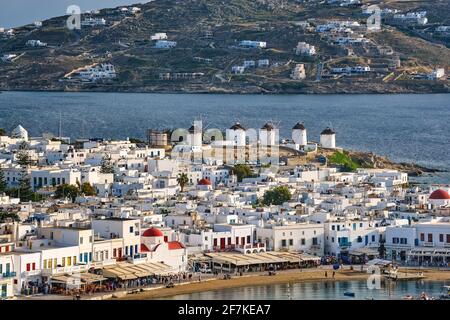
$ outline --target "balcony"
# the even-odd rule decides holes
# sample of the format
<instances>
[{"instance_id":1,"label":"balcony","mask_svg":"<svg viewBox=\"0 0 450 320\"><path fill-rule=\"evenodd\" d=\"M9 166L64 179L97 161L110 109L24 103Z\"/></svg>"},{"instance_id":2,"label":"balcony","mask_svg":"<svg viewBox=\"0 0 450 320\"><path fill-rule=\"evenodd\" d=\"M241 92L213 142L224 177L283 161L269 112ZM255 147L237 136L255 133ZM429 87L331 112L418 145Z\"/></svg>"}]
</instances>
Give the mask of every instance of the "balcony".
<instances>
[{"instance_id":1,"label":"balcony","mask_svg":"<svg viewBox=\"0 0 450 320\"><path fill-rule=\"evenodd\" d=\"M339 247L341 250L345 250L350 248L351 246L351 242L341 242L340 244L339 242Z\"/></svg>"},{"instance_id":2,"label":"balcony","mask_svg":"<svg viewBox=\"0 0 450 320\"><path fill-rule=\"evenodd\" d=\"M43 269L42 271L42 275L45 276L52 276L62 274L67 274L84 272L88 270L88 265L74 265L76 266L59 267L52 269Z\"/></svg>"},{"instance_id":3,"label":"balcony","mask_svg":"<svg viewBox=\"0 0 450 320\"><path fill-rule=\"evenodd\" d=\"M41 275L41 270L29 270L31 271L26 271L22 273L22 277L26 277L37 276Z\"/></svg>"},{"instance_id":4,"label":"balcony","mask_svg":"<svg viewBox=\"0 0 450 320\"><path fill-rule=\"evenodd\" d=\"M253 244L239 245L235 246L235 250L242 253L256 253L265 251L265 244L263 243L257 243Z\"/></svg>"},{"instance_id":5,"label":"balcony","mask_svg":"<svg viewBox=\"0 0 450 320\"><path fill-rule=\"evenodd\" d=\"M3 279L8 279L13 278L17 276L16 272L7 272L0 274L0 280Z\"/></svg>"},{"instance_id":6,"label":"balcony","mask_svg":"<svg viewBox=\"0 0 450 320\"><path fill-rule=\"evenodd\" d=\"M428 247L433 247L434 246L434 242L423 242L423 246Z\"/></svg>"},{"instance_id":7,"label":"balcony","mask_svg":"<svg viewBox=\"0 0 450 320\"><path fill-rule=\"evenodd\" d=\"M114 259L104 259L106 260L98 261L94 261L88 264L89 267L99 268L110 265L116 264L118 262Z\"/></svg>"}]
</instances>

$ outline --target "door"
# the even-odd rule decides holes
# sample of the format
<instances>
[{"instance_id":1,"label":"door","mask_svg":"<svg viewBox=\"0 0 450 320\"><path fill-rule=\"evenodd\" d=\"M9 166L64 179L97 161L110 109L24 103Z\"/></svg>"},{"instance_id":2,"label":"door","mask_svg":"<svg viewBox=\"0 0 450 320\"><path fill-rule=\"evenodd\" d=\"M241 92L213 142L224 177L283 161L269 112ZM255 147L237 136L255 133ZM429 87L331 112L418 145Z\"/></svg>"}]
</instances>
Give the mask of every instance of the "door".
<instances>
[{"instance_id":1,"label":"door","mask_svg":"<svg viewBox=\"0 0 450 320\"><path fill-rule=\"evenodd\" d=\"M220 247L221 249L225 249L225 238L221 238L220 241Z\"/></svg>"}]
</instances>

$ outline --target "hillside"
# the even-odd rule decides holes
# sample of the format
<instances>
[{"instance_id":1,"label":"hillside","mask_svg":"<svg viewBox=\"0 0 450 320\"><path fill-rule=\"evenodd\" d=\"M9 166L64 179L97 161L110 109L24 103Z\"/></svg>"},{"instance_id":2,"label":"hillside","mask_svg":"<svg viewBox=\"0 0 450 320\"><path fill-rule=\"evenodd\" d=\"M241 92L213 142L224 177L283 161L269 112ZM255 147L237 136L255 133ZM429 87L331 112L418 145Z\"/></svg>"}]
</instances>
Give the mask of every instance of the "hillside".
<instances>
[{"instance_id":1,"label":"hillside","mask_svg":"<svg viewBox=\"0 0 450 320\"><path fill-rule=\"evenodd\" d=\"M57 17L43 22L42 26L28 25L14 29L14 35L0 35L0 55L10 55L10 59L0 62L0 90L122 91L147 92L290 93L403 93L450 92L450 84L446 76L436 80L426 78L437 68L443 68L448 75L450 59L449 39L447 34L435 33L436 27L450 24L448 17L442 10L450 11L450 1L390 1L380 4L381 8L395 8L404 12L426 10L429 23L425 26L395 25L387 18L382 20L382 31L368 32L365 26L367 18L361 5L341 6L315 1L271 0L158 0L142 5L130 6L127 11L116 8L82 15L81 20L104 19L105 23L94 26L83 25L80 30L69 30L66 26L67 17ZM113 64L116 73L114 78L81 79L80 70L102 63ZM155 48L157 41L150 38L157 33L165 33L168 41L177 42L172 48ZM316 54L295 54L294 49L300 41L315 47ZM328 32L317 32L318 26L327 24L337 20L347 29L343 34L340 27ZM243 40L267 42L266 48L243 48L241 44ZM339 73L338 68L370 67L370 72ZM254 61L255 67L250 64L242 73L233 70L233 66L242 66L245 61ZM305 75L292 76L297 64L304 64ZM344 38L365 40L357 43L336 44ZM45 46L30 46L28 40L40 40ZM349 20L359 23L349 27L344 24ZM135 12L131 12L131 7L140 7Z\"/></svg>"}]
</instances>

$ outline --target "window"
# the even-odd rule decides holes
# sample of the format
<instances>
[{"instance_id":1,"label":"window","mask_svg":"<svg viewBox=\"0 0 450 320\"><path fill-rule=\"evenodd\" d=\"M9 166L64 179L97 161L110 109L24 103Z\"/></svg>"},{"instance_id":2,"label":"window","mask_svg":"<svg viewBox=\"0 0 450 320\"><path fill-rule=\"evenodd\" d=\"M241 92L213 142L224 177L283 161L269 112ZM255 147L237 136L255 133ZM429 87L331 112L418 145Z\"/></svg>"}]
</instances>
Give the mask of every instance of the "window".
<instances>
[{"instance_id":1,"label":"window","mask_svg":"<svg viewBox=\"0 0 450 320\"><path fill-rule=\"evenodd\" d=\"M331 239L332 244L333 243L335 242L335 238L333 236Z\"/></svg>"},{"instance_id":2,"label":"window","mask_svg":"<svg viewBox=\"0 0 450 320\"><path fill-rule=\"evenodd\" d=\"M444 242L444 235L443 234L439 234L439 242Z\"/></svg>"},{"instance_id":3,"label":"window","mask_svg":"<svg viewBox=\"0 0 450 320\"><path fill-rule=\"evenodd\" d=\"M400 243L399 242L399 238L395 237L393 239L393 243L396 244Z\"/></svg>"},{"instance_id":4,"label":"window","mask_svg":"<svg viewBox=\"0 0 450 320\"><path fill-rule=\"evenodd\" d=\"M113 249L113 257L117 257L117 249Z\"/></svg>"},{"instance_id":5,"label":"window","mask_svg":"<svg viewBox=\"0 0 450 320\"><path fill-rule=\"evenodd\" d=\"M217 246L217 239L215 238L213 242L213 245L216 246Z\"/></svg>"},{"instance_id":6,"label":"window","mask_svg":"<svg viewBox=\"0 0 450 320\"><path fill-rule=\"evenodd\" d=\"M407 238L400 238L400 243L403 244L407 244Z\"/></svg>"},{"instance_id":7,"label":"window","mask_svg":"<svg viewBox=\"0 0 450 320\"><path fill-rule=\"evenodd\" d=\"M425 241L425 237L424 233L421 233L420 236L420 241Z\"/></svg>"},{"instance_id":8,"label":"window","mask_svg":"<svg viewBox=\"0 0 450 320\"><path fill-rule=\"evenodd\" d=\"M31 269L31 265L32 264L28 263L26 265L26 270L28 273Z\"/></svg>"},{"instance_id":9,"label":"window","mask_svg":"<svg viewBox=\"0 0 450 320\"><path fill-rule=\"evenodd\" d=\"M446 243L450 243L450 234L447 234L446 237Z\"/></svg>"},{"instance_id":10,"label":"window","mask_svg":"<svg viewBox=\"0 0 450 320\"><path fill-rule=\"evenodd\" d=\"M317 237L313 237L312 239L312 243L313 245L317 245L318 244Z\"/></svg>"},{"instance_id":11,"label":"window","mask_svg":"<svg viewBox=\"0 0 450 320\"><path fill-rule=\"evenodd\" d=\"M83 237L80 237L80 244L83 244Z\"/></svg>"},{"instance_id":12,"label":"window","mask_svg":"<svg viewBox=\"0 0 450 320\"><path fill-rule=\"evenodd\" d=\"M307 239L303 238L301 240L301 245L305 245L306 244L306 240Z\"/></svg>"},{"instance_id":13,"label":"window","mask_svg":"<svg viewBox=\"0 0 450 320\"><path fill-rule=\"evenodd\" d=\"M359 243L363 242L362 241L362 237L360 236L358 236L357 241Z\"/></svg>"},{"instance_id":14,"label":"window","mask_svg":"<svg viewBox=\"0 0 450 320\"><path fill-rule=\"evenodd\" d=\"M129 229L129 233L133 233L134 231L134 230L133 226L130 226Z\"/></svg>"},{"instance_id":15,"label":"window","mask_svg":"<svg viewBox=\"0 0 450 320\"><path fill-rule=\"evenodd\" d=\"M67 265L70 266L72 265L72 258L71 257L67 257Z\"/></svg>"},{"instance_id":16,"label":"window","mask_svg":"<svg viewBox=\"0 0 450 320\"><path fill-rule=\"evenodd\" d=\"M429 233L431 234L428 234L428 242L433 242L433 234Z\"/></svg>"},{"instance_id":17,"label":"window","mask_svg":"<svg viewBox=\"0 0 450 320\"><path fill-rule=\"evenodd\" d=\"M93 241L93 236L90 236L89 238L89 242L92 243Z\"/></svg>"},{"instance_id":18,"label":"window","mask_svg":"<svg viewBox=\"0 0 450 320\"><path fill-rule=\"evenodd\" d=\"M332 228L330 229L335 230L335 225L332 225Z\"/></svg>"},{"instance_id":19,"label":"window","mask_svg":"<svg viewBox=\"0 0 450 320\"><path fill-rule=\"evenodd\" d=\"M65 258L63 257L62 259L61 266L64 267L65 267Z\"/></svg>"},{"instance_id":20,"label":"window","mask_svg":"<svg viewBox=\"0 0 450 320\"><path fill-rule=\"evenodd\" d=\"M375 242L375 235L372 235L371 239L373 239L370 241Z\"/></svg>"},{"instance_id":21,"label":"window","mask_svg":"<svg viewBox=\"0 0 450 320\"><path fill-rule=\"evenodd\" d=\"M281 245L282 247L286 247L286 240L284 239L282 240L281 241Z\"/></svg>"},{"instance_id":22,"label":"window","mask_svg":"<svg viewBox=\"0 0 450 320\"><path fill-rule=\"evenodd\" d=\"M250 236L247 236L247 243L250 243L251 241Z\"/></svg>"},{"instance_id":23,"label":"window","mask_svg":"<svg viewBox=\"0 0 450 320\"><path fill-rule=\"evenodd\" d=\"M289 239L289 246L293 246L294 242L293 244L293 239Z\"/></svg>"},{"instance_id":24,"label":"window","mask_svg":"<svg viewBox=\"0 0 450 320\"><path fill-rule=\"evenodd\" d=\"M231 237L228 237L228 245L231 245Z\"/></svg>"}]
</instances>

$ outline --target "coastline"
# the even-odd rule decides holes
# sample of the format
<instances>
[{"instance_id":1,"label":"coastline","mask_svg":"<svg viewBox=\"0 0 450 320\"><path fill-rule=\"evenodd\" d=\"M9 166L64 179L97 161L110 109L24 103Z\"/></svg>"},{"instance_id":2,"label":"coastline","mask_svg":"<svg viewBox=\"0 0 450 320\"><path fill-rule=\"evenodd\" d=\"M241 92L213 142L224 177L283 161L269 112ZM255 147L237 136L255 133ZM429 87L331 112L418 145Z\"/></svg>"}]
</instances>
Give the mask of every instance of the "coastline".
<instances>
[{"instance_id":1,"label":"coastline","mask_svg":"<svg viewBox=\"0 0 450 320\"><path fill-rule=\"evenodd\" d=\"M332 269L316 269L312 270L306 269L301 270L293 270L281 271L273 276L268 276L267 273L263 274L236 276L228 280L218 279L208 280L200 282L194 282L177 285L173 288L157 288L135 293L126 294L116 299L121 300L147 300L171 297L178 295L195 293L207 291L217 291L234 288L254 286L261 286L278 284L308 282L328 282L341 281L364 280L368 278L369 274L361 271L341 270L336 271L335 279L331 278ZM428 269L420 269L425 277L422 281L446 281L450 280L450 270L443 271ZM419 269L414 269L408 269L408 272L415 273L419 272ZM324 275L326 270L328 273L328 279Z\"/></svg>"},{"instance_id":2,"label":"coastline","mask_svg":"<svg viewBox=\"0 0 450 320\"><path fill-rule=\"evenodd\" d=\"M421 91L411 90L398 91L394 90L373 90L365 91L339 90L331 91L309 90L279 90L275 91L257 90L231 90L227 89L219 90L220 89L183 90L182 88L169 90L147 89L140 87L130 87L126 88L122 87L114 87L104 88L98 87L96 88L83 89L79 88L74 89L60 88L0 88L0 92L39 92L68 93L129 93L152 94L202 94L206 95L210 94L227 95L268 95L273 96L280 95L284 96L297 95L309 95L313 96L318 95L376 95L397 95L450 94L450 88L444 88L441 90L436 90L434 89Z\"/></svg>"}]
</instances>

